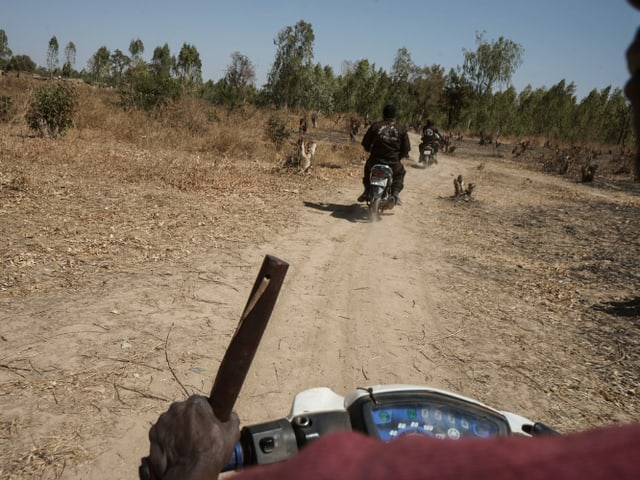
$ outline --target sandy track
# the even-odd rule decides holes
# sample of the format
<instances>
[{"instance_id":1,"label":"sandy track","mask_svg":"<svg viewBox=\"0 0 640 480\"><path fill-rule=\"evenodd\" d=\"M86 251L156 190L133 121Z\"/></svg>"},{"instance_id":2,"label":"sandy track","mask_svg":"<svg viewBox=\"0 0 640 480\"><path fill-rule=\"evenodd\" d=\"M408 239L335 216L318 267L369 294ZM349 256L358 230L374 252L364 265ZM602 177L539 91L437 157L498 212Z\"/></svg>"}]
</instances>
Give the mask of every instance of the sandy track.
<instances>
[{"instance_id":1,"label":"sandy track","mask_svg":"<svg viewBox=\"0 0 640 480\"><path fill-rule=\"evenodd\" d=\"M638 286L636 276L605 284L594 277L578 277L569 271L576 245L589 245L576 217L583 209L624 226L637 207L638 199L621 191L602 192L458 150L455 155L441 155L439 164L424 170L415 167L416 151L409 162L403 205L387 213L380 222L368 223L364 206L354 202L362 186L357 178L336 187L305 192L295 204L286 203L296 221L284 229L276 227L265 241L216 251L195 258L188 268L167 264L104 276L104 282L91 282L88 291L43 294L26 303L8 301L3 315L2 425L7 470L19 476L44 472L43 478L125 478L134 475L136 464L147 448L146 432L158 414L187 393L208 393L219 362L234 329L264 255L272 254L291 264L281 294L236 408L245 424L286 416L293 395L302 389L323 385L345 394L357 386L382 383L417 383L452 390L548 423L566 432L608 422L639 420L638 395L631 390L638 373L637 358L631 354L638 338L632 322L604 316L617 334L609 344L600 332L592 306L600 301L632 297ZM459 174L478 184L475 202L454 201L452 179ZM625 270L625 263L609 253L612 270ZM611 247L628 240L623 227ZM621 362L616 345L628 354ZM623 248L638 248L636 239Z\"/></svg>"}]
</instances>

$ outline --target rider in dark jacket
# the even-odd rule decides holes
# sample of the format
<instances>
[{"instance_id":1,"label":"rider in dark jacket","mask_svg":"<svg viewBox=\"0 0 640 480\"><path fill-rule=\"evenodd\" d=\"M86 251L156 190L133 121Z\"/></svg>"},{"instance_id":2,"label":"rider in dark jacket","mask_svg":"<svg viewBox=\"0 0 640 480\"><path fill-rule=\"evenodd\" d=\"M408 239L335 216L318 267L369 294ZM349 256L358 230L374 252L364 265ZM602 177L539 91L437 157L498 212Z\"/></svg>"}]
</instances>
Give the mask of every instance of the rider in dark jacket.
<instances>
[{"instance_id":1,"label":"rider in dark jacket","mask_svg":"<svg viewBox=\"0 0 640 480\"><path fill-rule=\"evenodd\" d=\"M406 171L400 159L408 157L411 148L408 134L406 128L396 123L396 106L388 104L383 108L383 120L373 123L366 132L361 143L363 147L370 155L365 164L363 181L364 191L357 201L362 202L368 200L370 193L370 172L373 165L377 163L388 164L393 172L392 194L393 202L386 207L391 209L395 204L399 204L399 193L403 190Z\"/></svg>"},{"instance_id":2,"label":"rider in dark jacket","mask_svg":"<svg viewBox=\"0 0 640 480\"><path fill-rule=\"evenodd\" d=\"M442 136L432 120L428 119L423 129L421 139L421 143L419 147L421 154L423 151L425 146L430 145L433 147L435 153L437 153L441 144L443 140Z\"/></svg>"}]
</instances>

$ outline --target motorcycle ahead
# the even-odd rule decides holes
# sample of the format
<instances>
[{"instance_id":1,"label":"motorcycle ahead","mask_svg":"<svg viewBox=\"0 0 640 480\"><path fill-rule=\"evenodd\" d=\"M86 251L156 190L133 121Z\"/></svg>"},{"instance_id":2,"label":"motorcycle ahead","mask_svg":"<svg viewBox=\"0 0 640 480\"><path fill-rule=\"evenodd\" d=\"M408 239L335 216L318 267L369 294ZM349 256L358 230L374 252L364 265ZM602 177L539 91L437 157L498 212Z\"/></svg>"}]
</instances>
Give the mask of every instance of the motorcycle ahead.
<instances>
[{"instance_id":1,"label":"motorcycle ahead","mask_svg":"<svg viewBox=\"0 0 640 480\"><path fill-rule=\"evenodd\" d=\"M391 198L391 188L393 181L393 171L387 164L374 164L371 169L370 176L370 197L367 203L369 211L369 220L372 221L381 219L382 212L388 208L388 203L394 201Z\"/></svg>"},{"instance_id":2,"label":"motorcycle ahead","mask_svg":"<svg viewBox=\"0 0 640 480\"><path fill-rule=\"evenodd\" d=\"M418 163L425 168L432 164L438 164L437 157L437 146L433 144L425 144L421 145L419 159Z\"/></svg>"}]
</instances>

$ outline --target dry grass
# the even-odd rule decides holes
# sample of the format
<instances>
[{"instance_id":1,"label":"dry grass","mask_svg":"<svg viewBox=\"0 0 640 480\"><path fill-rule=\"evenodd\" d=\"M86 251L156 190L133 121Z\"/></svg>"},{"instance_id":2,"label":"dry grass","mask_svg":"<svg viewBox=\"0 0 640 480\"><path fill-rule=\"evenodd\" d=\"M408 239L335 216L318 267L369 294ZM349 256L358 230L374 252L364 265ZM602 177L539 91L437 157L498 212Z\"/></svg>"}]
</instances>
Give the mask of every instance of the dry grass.
<instances>
[{"instance_id":1,"label":"dry grass","mask_svg":"<svg viewBox=\"0 0 640 480\"><path fill-rule=\"evenodd\" d=\"M331 181L347 181L361 169L362 151L356 143L350 143L345 130L330 119L320 119L320 125L309 134L319 145L310 175L302 175L286 161L294 154L299 116L281 114L293 135L280 152L264 133L271 112L251 108L231 113L203 101L188 100L168 106L152 115L139 111L125 111L117 105L118 95L112 90L78 85L79 105L73 129L60 139L35 138L23 119L32 93L43 84L39 81L3 75L0 83L18 108L13 119L0 125L0 235L7 240L0 252L0 291L15 295L79 284L84 274L96 269L111 271L121 263L118 258L124 256L130 269L147 262L181 261L214 245L225 246L254 237L263 238L275 227L288 223L287 212L280 207L308 188ZM251 219L259 214L261 226ZM171 205L183 205L183 210L174 210Z\"/></svg>"},{"instance_id":2,"label":"dry grass","mask_svg":"<svg viewBox=\"0 0 640 480\"><path fill-rule=\"evenodd\" d=\"M364 153L358 144L350 141L344 119L320 118L319 127L309 133L319 146L310 175L302 175L286 162L295 149L295 133L281 152L265 137L265 125L273 112L249 109L231 114L201 101L186 101L169 106L155 115L119 109L115 92L78 85L80 101L74 129L58 140L34 138L23 120L30 96L41 84L7 76L0 77L0 88L13 98L18 113L0 128L0 236L5 240L0 247L0 305L26 305L40 294L63 295L78 291L100 292L104 279L163 265L192 263L194 257L258 243L295 222L293 205L310 189L329 189L344 184L359 186ZM62 325L42 323L33 335L27 320L23 320L28 341L21 346L1 338L11 349L0 355L0 395L6 395L6 406L37 398L38 410L31 416L0 416L0 478L59 478L69 466L92 460L83 446L114 426L107 424L125 410L151 411L168 402L153 383L140 382L164 368L165 337L146 330L132 348L121 347L120 332L110 331L105 321L87 317L86 338ZM500 206L479 202L452 205L435 225L450 245L475 243L484 254L457 259L461 272L491 283L502 274L519 279L511 285L515 292L532 292L531 305L543 303L571 314L580 300L574 286L579 279L585 291L595 291L601 280L622 292L630 279L637 284L637 265L623 260L615 249L619 239L632 236L637 205L588 204L563 196L544 208L512 208L512 217L505 217ZM603 394L637 412L637 311L632 323L591 307L602 299L593 297L575 330L587 330L589 343L599 347L598 368L614 363L617 374ZM78 354L43 367L31 353L46 344L52 349L75 345ZM466 302L476 297L481 312L493 303L486 299L487 283L479 282L459 292ZM576 244L576 238L603 240L603 245L576 245L593 256L577 259L566 254L566 245ZM510 160L509 146L474 151L474 159ZM186 332L193 341L214 345L213 333ZM297 131L299 115L280 113L293 133ZM192 353L176 350L170 360L188 365ZM544 244L545 231L567 240L550 248ZM556 387L552 364L538 382ZM535 167L540 149L519 160L523 166ZM450 225L465 225L478 235L462 236ZM602 308L630 308L612 296ZM93 419L78 425L61 423L70 416ZM53 435L32 437L33 424ZM538 243L515 241L531 232ZM611 188L623 188L613 177L605 177ZM571 405L571 414L580 419L580 404ZM592 216L599 211L604 223L594 226ZM110 342L94 342L95 336L108 337ZM539 345L532 345L531 357L538 354ZM461 345L461 362L469 354ZM568 282L565 270L578 279ZM517 374L511 365L500 370ZM536 255L523 249L531 243ZM530 257L538 261L511 261ZM555 389L540 389L554 395ZM541 353L537 365L546 359Z\"/></svg>"},{"instance_id":3,"label":"dry grass","mask_svg":"<svg viewBox=\"0 0 640 480\"><path fill-rule=\"evenodd\" d=\"M188 264L196 256L262 241L294 220L287 205L298 201L307 189L335 182L351 181L350 175L360 167L356 145L340 145L345 135L329 120L312 132L318 143L318 158L309 175L300 175L295 167L287 166L287 156L293 154L296 137L279 153L266 137L264 128L271 112L249 109L231 114L202 101L186 101L171 105L153 115L138 111L125 111L117 105L117 92L78 85L79 105L73 129L60 139L36 138L23 120L32 93L42 85L39 81L3 75L0 86L13 100L17 114L8 122L0 124L0 248L0 304L9 305L15 300L28 303L30 299L88 289L96 293L105 279L163 264ZM134 388L137 379L165 366L151 363L148 357L164 344L149 331L149 342L126 351L117 359L105 358L106 352L89 348L86 366L61 363L65 367L35 368L26 353L0 354L0 395L26 395L39 401L39 415L0 415L0 478L60 478L69 467L91 460L82 445L110 428L101 418L136 406L137 411L146 411L170 400L147 389ZM58 326L42 326L50 335L33 337L30 348L58 341L77 341L72 334L56 339ZM69 415L95 418L81 426L59 423ZM292 132L297 131L298 115L285 116ZM34 428L57 433L44 437L30 437ZM111 333L93 324L90 335Z\"/></svg>"}]
</instances>

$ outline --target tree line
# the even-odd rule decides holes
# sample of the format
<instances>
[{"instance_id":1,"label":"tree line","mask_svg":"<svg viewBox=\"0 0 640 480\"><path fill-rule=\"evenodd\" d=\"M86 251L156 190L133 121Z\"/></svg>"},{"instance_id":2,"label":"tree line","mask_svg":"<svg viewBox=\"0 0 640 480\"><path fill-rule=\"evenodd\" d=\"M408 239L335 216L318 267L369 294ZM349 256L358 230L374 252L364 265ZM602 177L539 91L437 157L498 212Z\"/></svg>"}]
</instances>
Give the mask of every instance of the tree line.
<instances>
[{"instance_id":1,"label":"tree line","mask_svg":"<svg viewBox=\"0 0 640 480\"><path fill-rule=\"evenodd\" d=\"M406 48L399 48L389 72L364 59L344 62L338 75L331 68L314 62L314 31L310 23L301 20L294 25L283 28L274 39L276 53L265 85L257 88L255 69L251 60L240 52L233 52L223 77L216 81L202 79L202 63L196 46L184 43L176 56L166 44L155 48L148 62L143 59L145 47L140 39L132 40L127 53L102 46L92 55L85 69L75 70L76 46L70 41L64 48L60 63L60 47L55 36L49 41L45 67L39 67L26 55L13 55L5 31L0 29L0 70L37 73L51 77L80 78L89 83L118 88L123 107L152 110L166 102L188 95L200 97L217 105L235 109L248 105L275 107L303 113L314 112L330 116L340 113L376 118L386 102L397 104L401 121L417 129L429 118L446 131L462 131L477 135L516 137L532 136L555 142L588 142L626 147L635 141L631 124L631 107L620 88L593 89L584 99L577 100L575 83L563 79L549 88L528 86L518 93L510 83L513 75L522 64L523 46L503 37L490 41L477 32L475 49L463 50L463 64L446 72L440 65L420 66L415 64Z\"/></svg>"}]
</instances>

